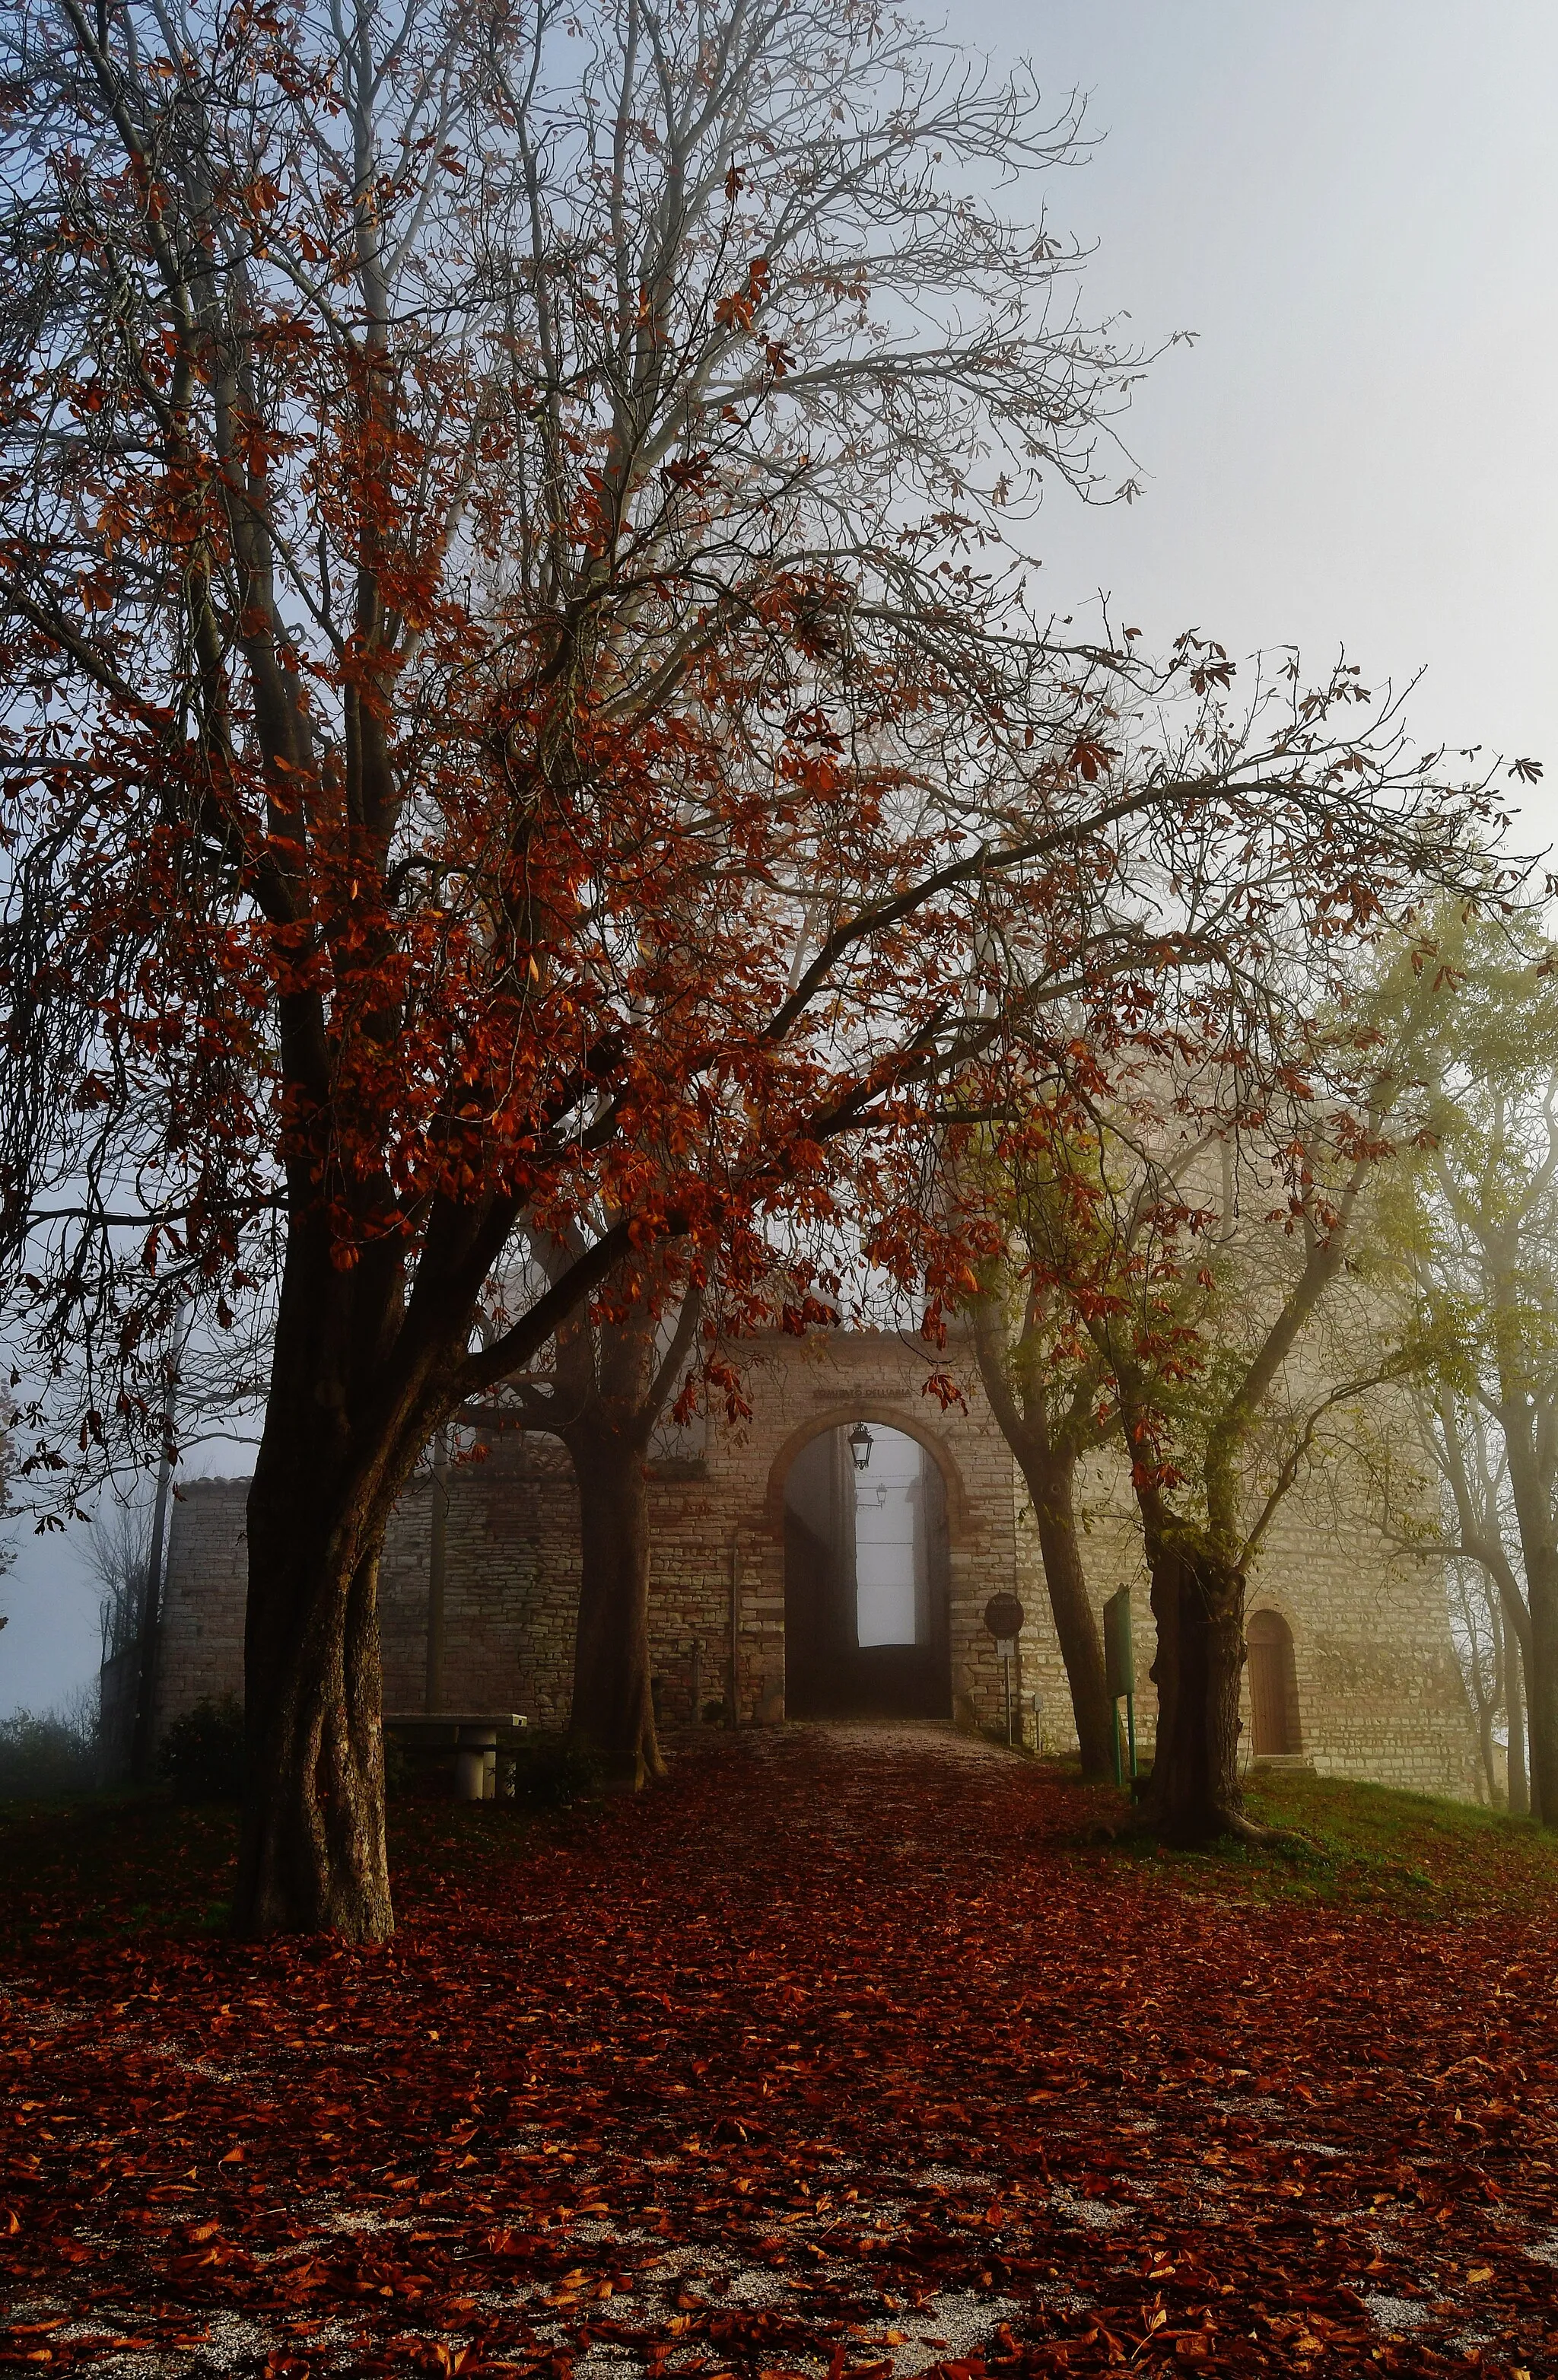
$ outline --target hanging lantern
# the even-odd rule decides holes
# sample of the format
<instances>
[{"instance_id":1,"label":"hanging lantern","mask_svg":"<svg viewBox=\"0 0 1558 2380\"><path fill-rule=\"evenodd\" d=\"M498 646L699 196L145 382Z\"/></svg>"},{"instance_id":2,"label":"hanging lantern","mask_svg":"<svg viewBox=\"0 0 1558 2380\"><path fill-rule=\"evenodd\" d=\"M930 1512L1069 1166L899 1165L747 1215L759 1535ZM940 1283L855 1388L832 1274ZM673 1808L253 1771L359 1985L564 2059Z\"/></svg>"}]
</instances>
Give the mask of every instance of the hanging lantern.
<instances>
[{"instance_id":1,"label":"hanging lantern","mask_svg":"<svg viewBox=\"0 0 1558 2380\"><path fill-rule=\"evenodd\" d=\"M871 1434L864 1422L859 1422L849 1434L848 1440L856 1472L864 1473L869 1464L873 1443Z\"/></svg>"}]
</instances>

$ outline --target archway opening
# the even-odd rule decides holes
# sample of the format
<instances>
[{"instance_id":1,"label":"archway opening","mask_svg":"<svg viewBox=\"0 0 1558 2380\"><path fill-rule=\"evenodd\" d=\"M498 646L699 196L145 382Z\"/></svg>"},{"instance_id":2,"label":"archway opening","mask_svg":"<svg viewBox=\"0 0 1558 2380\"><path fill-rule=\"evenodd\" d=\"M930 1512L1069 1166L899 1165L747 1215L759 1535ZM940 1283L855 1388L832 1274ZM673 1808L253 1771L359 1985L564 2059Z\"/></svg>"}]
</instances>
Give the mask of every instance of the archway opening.
<instances>
[{"instance_id":1,"label":"archway opening","mask_svg":"<svg viewBox=\"0 0 1558 2380\"><path fill-rule=\"evenodd\" d=\"M1274 1609L1263 1609L1251 1614L1245 1633L1249 1657L1253 1756L1292 1756L1301 1752L1296 1670L1292 1635L1286 1621Z\"/></svg>"},{"instance_id":2,"label":"archway opening","mask_svg":"<svg viewBox=\"0 0 1558 2380\"><path fill-rule=\"evenodd\" d=\"M948 1536L946 1488L936 1461L915 1439L886 1426L858 1423L820 1431L794 1458L785 1480L786 1710L793 1718L893 1717L948 1718L951 1702L948 1622Z\"/></svg>"}]
</instances>

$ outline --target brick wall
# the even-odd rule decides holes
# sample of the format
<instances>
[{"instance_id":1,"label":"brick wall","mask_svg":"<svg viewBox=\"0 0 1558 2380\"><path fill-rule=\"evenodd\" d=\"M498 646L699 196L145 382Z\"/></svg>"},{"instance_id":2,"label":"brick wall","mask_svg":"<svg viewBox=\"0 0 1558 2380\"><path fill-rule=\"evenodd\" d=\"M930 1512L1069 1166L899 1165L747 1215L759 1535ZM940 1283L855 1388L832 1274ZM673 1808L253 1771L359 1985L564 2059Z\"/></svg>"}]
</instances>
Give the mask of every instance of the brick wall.
<instances>
[{"instance_id":1,"label":"brick wall","mask_svg":"<svg viewBox=\"0 0 1558 2380\"><path fill-rule=\"evenodd\" d=\"M652 1488L651 1658L669 1718L690 1715L695 1645L703 1703L723 1699L729 1681L734 1588L738 1716L745 1722L779 1718L784 1695L783 1474L799 1448L822 1428L863 1419L916 1436L939 1462L948 1487L953 1706L965 1723L998 1724L1003 1705L1000 1664L981 1616L992 1593L1011 1587L1026 1608L1019 1660L1023 1697L1038 1696L1037 1737L1054 1751L1075 1746L1065 1682L1023 1486L977 1386L965 1381L966 1412L924 1397L925 1354L889 1332L760 1343L744 1377L751 1420L662 1436ZM1475 1735L1449 1640L1443 1572L1398 1552L1355 1510L1339 1519L1334 1482L1323 1496L1289 1498L1251 1578L1248 1607L1280 1610L1293 1633L1303 1753L1323 1772L1466 1795L1475 1791ZM551 1439L497 1430L479 1454L451 1468L447 1541L443 1704L447 1709L522 1710L541 1727L564 1725L569 1706L576 1579L577 1494L566 1453ZM244 1482L192 1481L175 1510L160 1674L159 1727L200 1696L241 1684ZM416 1712L424 1703L430 1481L424 1474L405 1495L389 1536L380 1582L386 1709ZM1084 1554L1096 1603L1122 1583L1134 1585L1139 1741L1153 1739L1152 1634L1141 1546L1120 1466L1096 1462L1083 1476Z\"/></svg>"}]
</instances>

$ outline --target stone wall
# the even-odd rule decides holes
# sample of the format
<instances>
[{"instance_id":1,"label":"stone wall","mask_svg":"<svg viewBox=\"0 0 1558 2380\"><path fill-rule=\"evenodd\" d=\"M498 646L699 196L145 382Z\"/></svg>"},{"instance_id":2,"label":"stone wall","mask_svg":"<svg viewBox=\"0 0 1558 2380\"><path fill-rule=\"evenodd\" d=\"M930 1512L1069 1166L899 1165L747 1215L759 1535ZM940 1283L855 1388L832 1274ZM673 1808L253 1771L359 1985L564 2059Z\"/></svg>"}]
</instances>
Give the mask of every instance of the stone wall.
<instances>
[{"instance_id":1,"label":"stone wall","mask_svg":"<svg viewBox=\"0 0 1558 2380\"><path fill-rule=\"evenodd\" d=\"M1290 1492L1248 1577L1246 1611L1276 1610L1292 1634L1298 1687L1300 1756L1318 1772L1475 1799L1478 1769L1475 1726L1450 1640L1444 1576L1441 1563L1403 1550L1365 1515L1363 1489L1329 1478ZM1081 1475L1078 1492L1087 1516L1084 1557L1095 1605L1122 1584L1133 1588L1138 1741L1150 1748L1155 1728L1155 1694L1149 1677L1153 1643L1144 1560L1122 1467L1095 1461ZM1074 1742L1057 1644L1041 1623L1034 1648L1046 1741L1069 1747ZM1023 1512L1021 1597L1031 1610L1044 1609L1043 1572L1031 1515ZM1241 1705L1247 1748L1250 1725L1248 1672Z\"/></svg>"},{"instance_id":2,"label":"stone wall","mask_svg":"<svg viewBox=\"0 0 1558 2380\"><path fill-rule=\"evenodd\" d=\"M243 1534L248 1480L196 1479L185 1484L172 1508L163 1587L157 1664L154 1732L159 1738L170 1721L201 1700L242 1691L244 1601L247 1579L247 1544Z\"/></svg>"},{"instance_id":3,"label":"stone wall","mask_svg":"<svg viewBox=\"0 0 1558 2380\"><path fill-rule=\"evenodd\" d=\"M953 1709L964 1724L999 1723L1003 1676L982 1611L997 1588L1014 1588L1027 1611L1018 1662L1027 1738L1057 1752L1075 1746L1067 1693L1026 1493L968 1365L957 1366L968 1402L945 1412L924 1393L925 1351L888 1332L761 1342L743 1376L751 1419L662 1435L652 1478L652 1660L666 1717L684 1720L694 1706L726 1699L734 1643L737 1715L743 1723L781 1718L784 1694L783 1479L791 1460L821 1429L863 1419L916 1437L939 1463L948 1491ZM1279 1609L1293 1632L1303 1752L1318 1771L1464 1795L1475 1791L1475 1733L1450 1645L1443 1572L1396 1552L1356 1511L1339 1519L1335 1490L1288 1499L1250 1582L1249 1608ZM450 1711L523 1711L539 1727L564 1725L569 1706L576 1579L577 1494L567 1457L554 1440L499 1428L469 1442L450 1474L442 1706ZM157 1707L159 1728L202 1695L240 1686L245 1482L193 1481L175 1509ZM386 1710L409 1714L424 1708L430 1479L423 1474L404 1497L386 1545L381 1597ZM1086 1562L1097 1603L1122 1583L1134 1585L1138 1739L1150 1748L1153 1733L1152 1634L1140 1540L1119 1465L1094 1464L1082 1481Z\"/></svg>"}]
</instances>

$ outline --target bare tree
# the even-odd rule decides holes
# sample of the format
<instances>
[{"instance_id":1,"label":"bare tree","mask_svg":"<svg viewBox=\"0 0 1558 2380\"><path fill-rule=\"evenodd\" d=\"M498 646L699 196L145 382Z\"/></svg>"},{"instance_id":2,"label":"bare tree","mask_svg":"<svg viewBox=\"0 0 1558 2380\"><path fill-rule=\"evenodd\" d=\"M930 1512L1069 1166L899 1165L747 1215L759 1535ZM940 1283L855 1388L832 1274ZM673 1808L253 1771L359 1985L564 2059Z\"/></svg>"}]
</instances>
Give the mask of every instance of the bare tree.
<instances>
[{"instance_id":1,"label":"bare tree","mask_svg":"<svg viewBox=\"0 0 1558 2380\"><path fill-rule=\"evenodd\" d=\"M1507 1805L1514 1815L1530 1815L1532 1808L1527 1746L1525 1681L1532 1656L1532 1624L1525 1589L1518 1520L1511 1498L1507 1462L1495 1418L1479 1397L1462 1395L1443 1374L1414 1400L1420 1439L1441 1486L1443 1515L1440 1541L1449 1555L1466 1651L1464 1665L1491 1780L1491 1729L1495 1716L1504 1716L1508 1738Z\"/></svg>"},{"instance_id":2,"label":"bare tree","mask_svg":"<svg viewBox=\"0 0 1558 2380\"><path fill-rule=\"evenodd\" d=\"M151 1539L149 1512L128 1506L112 1503L94 1522L88 1546L88 1562L100 1588L99 1616L102 1661L105 1665L140 1642L147 1620Z\"/></svg>"},{"instance_id":3,"label":"bare tree","mask_svg":"<svg viewBox=\"0 0 1558 2380\"><path fill-rule=\"evenodd\" d=\"M1118 1434L1117 1411L1110 1408L1107 1365L1096 1349L1081 1341L1069 1301L1047 1283L1042 1268L1026 1267L1027 1279L1014 1283L1009 1261L996 1261L984 1268L984 1293L972 1309L979 1370L993 1414L1021 1470L1034 1518L1051 1610L1067 1677L1084 1778L1100 1782L1114 1774L1115 1715L1109 1695L1101 1633L1089 1598L1076 1502L1076 1474L1081 1459ZM1008 1255L1018 1234L1008 1226Z\"/></svg>"},{"instance_id":4,"label":"bare tree","mask_svg":"<svg viewBox=\"0 0 1558 2380\"><path fill-rule=\"evenodd\" d=\"M570 1318L534 1368L505 1382L500 1403L526 1427L556 1435L569 1451L580 1496L580 1578L570 1734L640 1782L663 1771L653 1706L649 1661L650 1541L647 1464L656 1427L677 1390L691 1388L705 1298L700 1285L667 1285L664 1266L650 1259L647 1280L626 1271L608 1282L601 1298ZM568 1248L543 1242L543 1260L558 1274L572 1261Z\"/></svg>"},{"instance_id":5,"label":"bare tree","mask_svg":"<svg viewBox=\"0 0 1558 2380\"><path fill-rule=\"evenodd\" d=\"M142 1749L149 1731L144 1723L152 1682L151 1672L160 1585L154 1558L151 1511L117 1501L104 1489L87 1546L88 1563L98 1583L101 1654L95 1723L99 1773L103 1782L119 1783L135 1775L138 1749Z\"/></svg>"},{"instance_id":6,"label":"bare tree","mask_svg":"<svg viewBox=\"0 0 1558 2380\"><path fill-rule=\"evenodd\" d=\"M1423 1388L1419 1409L1422 1436L1443 1488L1446 1544L1454 1555L1475 1562L1492 1585L1504 1638L1512 1808L1526 1801L1540 1824L1558 1827L1558 1010L1552 947L1533 919L1504 927L1449 921L1435 1038L1427 1058L1436 1099L1395 1234Z\"/></svg>"}]
</instances>

